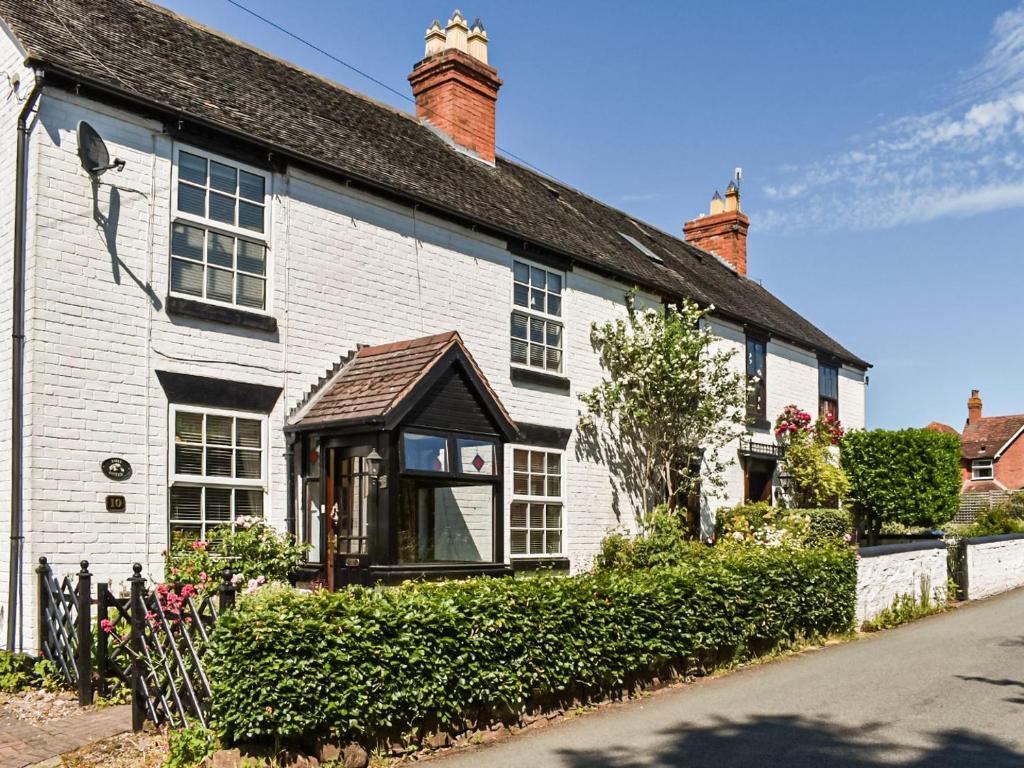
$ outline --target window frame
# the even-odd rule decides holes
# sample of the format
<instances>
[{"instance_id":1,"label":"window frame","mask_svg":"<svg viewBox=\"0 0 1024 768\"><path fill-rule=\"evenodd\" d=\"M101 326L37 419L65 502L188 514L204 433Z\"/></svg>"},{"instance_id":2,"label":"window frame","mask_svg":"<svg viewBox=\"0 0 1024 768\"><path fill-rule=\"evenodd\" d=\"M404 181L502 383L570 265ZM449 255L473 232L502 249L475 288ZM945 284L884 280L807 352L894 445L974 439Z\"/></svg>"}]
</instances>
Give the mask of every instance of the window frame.
<instances>
[{"instance_id":1,"label":"window frame","mask_svg":"<svg viewBox=\"0 0 1024 768\"><path fill-rule=\"evenodd\" d=\"M971 477L972 481L995 480L994 468L995 460L990 458L988 459L973 459L971 463ZM989 474L985 476L978 476L978 469L987 469Z\"/></svg>"},{"instance_id":2,"label":"window frame","mask_svg":"<svg viewBox=\"0 0 1024 768\"><path fill-rule=\"evenodd\" d=\"M568 506L566 449L524 444L509 444L510 453L508 464L509 479L508 530L509 542L508 549L510 560L562 559L567 557ZM517 503L529 504L559 504L561 508L560 547L558 553L512 553L512 506ZM560 496L521 494L515 491L515 450L524 450L530 452L539 452L558 455L560 464ZM534 529L530 526L528 512L526 528L519 527L515 530L525 530L527 534L527 549L530 531ZM554 530L547 527L545 519L545 525L541 530ZM545 479L549 476L545 468Z\"/></svg>"},{"instance_id":3,"label":"window frame","mask_svg":"<svg viewBox=\"0 0 1024 768\"><path fill-rule=\"evenodd\" d=\"M269 519L270 513L269 414L256 412L202 407L175 403L171 403L169 408L168 427L168 447L167 520L169 535L173 535L175 523L172 522L170 496L174 487L222 488L263 491L262 519ZM242 478L177 473L176 460L176 421L178 413L189 413L259 421L261 430L260 449L260 479ZM217 521L211 525L206 517L204 490L204 501L199 520L195 521L201 539L205 540L208 528L226 524L234 525L236 518L233 495L231 521ZM184 522L177 522L179 527L190 527ZM204 434L204 452L206 446Z\"/></svg>"},{"instance_id":4,"label":"window frame","mask_svg":"<svg viewBox=\"0 0 1024 768\"><path fill-rule=\"evenodd\" d=\"M744 367L745 379L748 389L745 408L745 415L748 420L753 420L755 426L767 424L767 379L768 339L761 335L746 333L744 339ZM760 410L751 410L751 393L749 389L750 383L758 374L750 374L750 343L760 344L763 348L763 368L758 383L758 393L760 397Z\"/></svg>"},{"instance_id":5,"label":"window frame","mask_svg":"<svg viewBox=\"0 0 1024 768\"><path fill-rule=\"evenodd\" d=\"M824 416L825 412L824 407L826 403L832 403L832 412L836 420L840 419L839 410L839 377L841 366L822 361L818 361L818 390L819 394L818 403L818 410L819 416ZM823 369L831 369L835 371L835 375L836 389L834 398L824 395L822 387L822 373Z\"/></svg>"},{"instance_id":6,"label":"window frame","mask_svg":"<svg viewBox=\"0 0 1024 768\"><path fill-rule=\"evenodd\" d=\"M170 221L168 226L167 259L168 295L188 300L265 316L272 315L273 282L272 277L272 195L273 173L216 153L190 145L175 143L172 154L171 197ZM208 263L204 250L203 273L203 296L174 291L172 279L173 260L177 258L194 263L201 263L187 258L172 255L174 226L179 223L223 235L260 244L265 248L264 301L263 309L234 302L228 302L206 296ZM263 232L257 232L238 226L180 210L178 204L180 156L182 152L202 157L209 162L218 162L264 178L263 219ZM230 271L234 277L234 294L237 299L237 276L240 271L237 265L238 246L236 242L233 266ZM244 270L240 273L256 277L260 277ZM244 198L236 194L236 201ZM206 190L210 190L208 178Z\"/></svg>"},{"instance_id":7,"label":"window frame","mask_svg":"<svg viewBox=\"0 0 1024 768\"><path fill-rule=\"evenodd\" d=\"M567 272L518 256L513 256L510 268L509 298L510 308L508 332L510 366L519 370L544 373L551 376L566 377L568 368L567 342L566 338L567 280ZM512 356L512 316L518 313L526 317L559 324L561 345L558 349L561 353L560 367L553 370L546 365L540 366L513 361ZM561 313L557 315L517 305L515 301L515 289L517 284L515 269L517 262L533 269L539 269L560 278L562 287L561 294ZM530 339L529 341L529 327L527 331L527 359L529 360ZM555 348L547 345L545 339L544 350ZM545 294L550 293L545 286Z\"/></svg>"}]
</instances>

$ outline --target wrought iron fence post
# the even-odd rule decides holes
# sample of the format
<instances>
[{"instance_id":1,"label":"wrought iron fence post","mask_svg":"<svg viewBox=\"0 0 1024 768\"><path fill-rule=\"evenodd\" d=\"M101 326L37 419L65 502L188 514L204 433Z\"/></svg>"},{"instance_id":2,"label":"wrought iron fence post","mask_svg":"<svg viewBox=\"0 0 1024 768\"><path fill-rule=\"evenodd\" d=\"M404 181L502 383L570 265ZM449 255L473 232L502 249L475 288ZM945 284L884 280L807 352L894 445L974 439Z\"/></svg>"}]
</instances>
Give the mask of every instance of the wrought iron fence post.
<instances>
[{"instance_id":1,"label":"wrought iron fence post","mask_svg":"<svg viewBox=\"0 0 1024 768\"><path fill-rule=\"evenodd\" d=\"M47 630L46 609L49 598L49 589L48 582L50 574L50 568L46 556L40 556L36 570L37 574L38 593L37 608L37 630L40 658L46 658L46 634Z\"/></svg>"},{"instance_id":2,"label":"wrought iron fence post","mask_svg":"<svg viewBox=\"0 0 1024 768\"><path fill-rule=\"evenodd\" d=\"M109 643L108 634L103 628L109 617L108 612L109 586L102 582L97 585L97 606L96 661L99 691L101 696L105 697L109 695L109 689L107 678L109 673L108 664Z\"/></svg>"},{"instance_id":3,"label":"wrought iron fence post","mask_svg":"<svg viewBox=\"0 0 1024 768\"><path fill-rule=\"evenodd\" d=\"M222 583L219 588L219 598L218 609L221 614L227 609L234 606L236 594L236 588L233 582L233 574L230 568L224 568L222 572Z\"/></svg>"},{"instance_id":4,"label":"wrought iron fence post","mask_svg":"<svg viewBox=\"0 0 1024 768\"><path fill-rule=\"evenodd\" d=\"M92 704L92 636L91 605L92 599L91 580L92 576L88 569L89 564L87 560L80 561L81 570L78 575L77 600L77 660L78 694L80 707Z\"/></svg>"},{"instance_id":5,"label":"wrought iron fence post","mask_svg":"<svg viewBox=\"0 0 1024 768\"><path fill-rule=\"evenodd\" d=\"M130 584L130 608L129 613L131 626L130 645L132 653L131 670L132 728L135 733L142 730L145 718L145 709L142 680L143 673L144 633L144 626L146 610L144 597L146 580L141 576L142 566L139 562L133 565L133 576L128 580Z\"/></svg>"}]
</instances>

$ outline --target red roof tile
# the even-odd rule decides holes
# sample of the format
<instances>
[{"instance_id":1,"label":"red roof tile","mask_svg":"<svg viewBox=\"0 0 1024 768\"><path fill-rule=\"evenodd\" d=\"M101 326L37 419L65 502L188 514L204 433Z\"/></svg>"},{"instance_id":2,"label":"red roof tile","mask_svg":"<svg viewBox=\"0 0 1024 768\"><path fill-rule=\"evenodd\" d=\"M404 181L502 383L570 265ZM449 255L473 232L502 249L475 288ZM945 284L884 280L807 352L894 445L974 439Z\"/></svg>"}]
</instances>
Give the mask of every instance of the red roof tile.
<instances>
[{"instance_id":1,"label":"red roof tile","mask_svg":"<svg viewBox=\"0 0 1024 768\"><path fill-rule=\"evenodd\" d=\"M1024 427L1024 414L1017 415L984 417L973 424L965 426L962 436L962 455L965 459L986 458L993 458L1000 449Z\"/></svg>"},{"instance_id":2,"label":"red roof tile","mask_svg":"<svg viewBox=\"0 0 1024 768\"><path fill-rule=\"evenodd\" d=\"M451 331L442 334L362 348L354 356L331 380L327 381L319 394L314 396L299 420L304 425L382 418L397 407L450 349L457 346L482 382L505 417L512 422L496 394L466 348L458 332Z\"/></svg>"}]
</instances>

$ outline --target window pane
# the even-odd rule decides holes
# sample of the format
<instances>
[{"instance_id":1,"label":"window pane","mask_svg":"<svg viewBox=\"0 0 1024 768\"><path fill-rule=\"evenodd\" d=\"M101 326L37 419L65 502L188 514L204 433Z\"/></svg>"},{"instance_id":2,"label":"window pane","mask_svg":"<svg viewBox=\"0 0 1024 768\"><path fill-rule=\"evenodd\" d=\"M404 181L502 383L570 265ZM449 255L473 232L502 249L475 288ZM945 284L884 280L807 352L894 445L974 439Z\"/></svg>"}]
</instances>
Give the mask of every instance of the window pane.
<instances>
[{"instance_id":1,"label":"window pane","mask_svg":"<svg viewBox=\"0 0 1024 768\"><path fill-rule=\"evenodd\" d=\"M535 475L530 477L530 491L531 495L541 496L545 495L545 479L543 475Z\"/></svg>"},{"instance_id":2,"label":"window pane","mask_svg":"<svg viewBox=\"0 0 1024 768\"><path fill-rule=\"evenodd\" d=\"M241 197L259 203L263 203L265 198L265 180L263 176L249 173L243 170L239 170L239 193Z\"/></svg>"},{"instance_id":3,"label":"window pane","mask_svg":"<svg viewBox=\"0 0 1024 768\"><path fill-rule=\"evenodd\" d=\"M528 318L520 313L513 313L511 323L512 330L511 333L513 338L526 340L527 338Z\"/></svg>"},{"instance_id":4,"label":"window pane","mask_svg":"<svg viewBox=\"0 0 1024 768\"><path fill-rule=\"evenodd\" d=\"M550 293L560 294L562 290L562 278L560 274L548 273L548 289Z\"/></svg>"},{"instance_id":5,"label":"window pane","mask_svg":"<svg viewBox=\"0 0 1024 768\"><path fill-rule=\"evenodd\" d=\"M258 277L254 277L239 273L238 276L238 286L237 303L240 305L259 309L263 309L265 305L265 279Z\"/></svg>"},{"instance_id":6,"label":"window pane","mask_svg":"<svg viewBox=\"0 0 1024 768\"><path fill-rule=\"evenodd\" d=\"M207 297L211 299L227 302L231 302L234 297L233 291L234 277L234 273L229 271L209 268L207 278Z\"/></svg>"},{"instance_id":7,"label":"window pane","mask_svg":"<svg viewBox=\"0 0 1024 768\"><path fill-rule=\"evenodd\" d=\"M529 275L530 269L528 265L522 262L515 261L514 264L514 279L516 282L527 283L529 282Z\"/></svg>"},{"instance_id":8,"label":"window pane","mask_svg":"<svg viewBox=\"0 0 1024 768\"><path fill-rule=\"evenodd\" d=\"M511 347L511 361L515 363L524 364L528 364L528 345L526 342L513 340Z\"/></svg>"},{"instance_id":9,"label":"window pane","mask_svg":"<svg viewBox=\"0 0 1024 768\"><path fill-rule=\"evenodd\" d=\"M229 448L206 448L206 476L228 477L232 476L232 457L233 451Z\"/></svg>"},{"instance_id":10,"label":"window pane","mask_svg":"<svg viewBox=\"0 0 1024 768\"><path fill-rule=\"evenodd\" d=\"M198 446L175 445L175 474L202 475L202 448Z\"/></svg>"},{"instance_id":11,"label":"window pane","mask_svg":"<svg viewBox=\"0 0 1024 768\"><path fill-rule=\"evenodd\" d=\"M543 504L531 504L529 508L529 523L531 528L544 528L544 510L545 508Z\"/></svg>"},{"instance_id":12,"label":"window pane","mask_svg":"<svg viewBox=\"0 0 1024 768\"><path fill-rule=\"evenodd\" d=\"M541 312L545 312L545 293L539 289L531 289L530 309Z\"/></svg>"},{"instance_id":13,"label":"window pane","mask_svg":"<svg viewBox=\"0 0 1024 768\"><path fill-rule=\"evenodd\" d=\"M526 285L514 284L514 302L516 306L528 307L529 289Z\"/></svg>"},{"instance_id":14,"label":"window pane","mask_svg":"<svg viewBox=\"0 0 1024 768\"><path fill-rule=\"evenodd\" d=\"M183 293L202 297L203 273L202 265L177 259L172 259L171 280L171 291L179 293Z\"/></svg>"},{"instance_id":15,"label":"window pane","mask_svg":"<svg viewBox=\"0 0 1024 768\"><path fill-rule=\"evenodd\" d=\"M527 505L520 503L514 503L511 505L510 518L510 525L514 528L523 528L527 527Z\"/></svg>"},{"instance_id":16,"label":"window pane","mask_svg":"<svg viewBox=\"0 0 1024 768\"><path fill-rule=\"evenodd\" d=\"M545 321L532 318L530 320L530 341L537 343L543 343L545 336Z\"/></svg>"},{"instance_id":17,"label":"window pane","mask_svg":"<svg viewBox=\"0 0 1024 768\"><path fill-rule=\"evenodd\" d=\"M529 476L524 473L515 472L514 475L514 493L519 494L529 494Z\"/></svg>"},{"instance_id":18,"label":"window pane","mask_svg":"<svg viewBox=\"0 0 1024 768\"><path fill-rule=\"evenodd\" d=\"M511 554L527 554L527 531L523 530L513 530L511 533Z\"/></svg>"},{"instance_id":19,"label":"window pane","mask_svg":"<svg viewBox=\"0 0 1024 768\"><path fill-rule=\"evenodd\" d=\"M543 542L544 538L544 534L543 530L529 531L529 554L543 554L544 550Z\"/></svg>"},{"instance_id":20,"label":"window pane","mask_svg":"<svg viewBox=\"0 0 1024 768\"><path fill-rule=\"evenodd\" d=\"M550 474L557 475L561 473L561 458L560 454L554 453L547 453L547 472Z\"/></svg>"},{"instance_id":21,"label":"window pane","mask_svg":"<svg viewBox=\"0 0 1024 768\"><path fill-rule=\"evenodd\" d=\"M235 198L212 192L210 195L209 218L214 220L231 224L235 224Z\"/></svg>"},{"instance_id":22,"label":"window pane","mask_svg":"<svg viewBox=\"0 0 1024 768\"><path fill-rule=\"evenodd\" d=\"M172 228L172 254L199 261L203 261L203 252L205 231L199 228L177 223Z\"/></svg>"},{"instance_id":23,"label":"window pane","mask_svg":"<svg viewBox=\"0 0 1024 768\"><path fill-rule=\"evenodd\" d=\"M552 322L548 322L546 325L546 344L552 347L561 348L562 344L561 335L562 329L559 324Z\"/></svg>"},{"instance_id":24,"label":"window pane","mask_svg":"<svg viewBox=\"0 0 1024 768\"><path fill-rule=\"evenodd\" d=\"M236 445L243 447L254 448L262 448L261 422L257 420L238 418L236 421Z\"/></svg>"},{"instance_id":25,"label":"window pane","mask_svg":"<svg viewBox=\"0 0 1024 768\"><path fill-rule=\"evenodd\" d=\"M559 316L561 315L561 297L559 296L548 294L548 313L552 315Z\"/></svg>"},{"instance_id":26,"label":"window pane","mask_svg":"<svg viewBox=\"0 0 1024 768\"><path fill-rule=\"evenodd\" d=\"M227 488L220 488L208 487L205 489L206 499L205 509L206 513L206 518L208 522L231 522L231 498L232 490Z\"/></svg>"},{"instance_id":27,"label":"window pane","mask_svg":"<svg viewBox=\"0 0 1024 768\"><path fill-rule=\"evenodd\" d=\"M561 506L556 504L551 504L546 506L546 524L547 528L555 528L557 529L561 527Z\"/></svg>"},{"instance_id":28,"label":"window pane","mask_svg":"<svg viewBox=\"0 0 1024 768\"><path fill-rule=\"evenodd\" d=\"M546 274L545 270L535 267L530 267L530 282L532 286L542 289L546 287Z\"/></svg>"},{"instance_id":29,"label":"window pane","mask_svg":"<svg viewBox=\"0 0 1024 768\"><path fill-rule=\"evenodd\" d=\"M494 475L495 471L495 464L494 459L495 447L494 442L468 439L456 439L456 455L459 461L459 471L464 474Z\"/></svg>"},{"instance_id":30,"label":"window pane","mask_svg":"<svg viewBox=\"0 0 1024 768\"><path fill-rule=\"evenodd\" d=\"M266 266L266 248L262 245L243 240L238 240L238 254L237 265L240 270L260 275L264 275Z\"/></svg>"},{"instance_id":31,"label":"window pane","mask_svg":"<svg viewBox=\"0 0 1024 768\"><path fill-rule=\"evenodd\" d=\"M261 451L255 450L243 450L236 451L236 477L246 479L259 479L261 476L261 469L262 455Z\"/></svg>"},{"instance_id":32,"label":"window pane","mask_svg":"<svg viewBox=\"0 0 1024 768\"><path fill-rule=\"evenodd\" d=\"M237 187L237 172L235 168L215 161L211 161L210 168L210 184L211 188L235 195Z\"/></svg>"},{"instance_id":33,"label":"window pane","mask_svg":"<svg viewBox=\"0 0 1024 768\"><path fill-rule=\"evenodd\" d=\"M232 435L233 421L232 417L210 415L207 416L206 433L206 443L216 445L232 445Z\"/></svg>"},{"instance_id":34,"label":"window pane","mask_svg":"<svg viewBox=\"0 0 1024 768\"><path fill-rule=\"evenodd\" d=\"M169 515L171 520L201 520L201 508L202 488L173 486L170 492L170 506Z\"/></svg>"},{"instance_id":35,"label":"window pane","mask_svg":"<svg viewBox=\"0 0 1024 768\"><path fill-rule=\"evenodd\" d=\"M546 554L561 554L561 535L560 531L549 531L546 534Z\"/></svg>"},{"instance_id":36,"label":"window pane","mask_svg":"<svg viewBox=\"0 0 1024 768\"><path fill-rule=\"evenodd\" d=\"M204 186L206 185L207 173L207 162L205 158L186 152L179 152L178 171L179 178L188 180Z\"/></svg>"},{"instance_id":37,"label":"window pane","mask_svg":"<svg viewBox=\"0 0 1024 768\"><path fill-rule=\"evenodd\" d=\"M229 268L232 268L234 264L234 248L235 238L213 232L209 232L209 242L207 254L207 261L212 264Z\"/></svg>"},{"instance_id":38,"label":"window pane","mask_svg":"<svg viewBox=\"0 0 1024 768\"><path fill-rule=\"evenodd\" d=\"M204 189L198 188L179 181L177 205L180 211L200 216L205 216L206 192Z\"/></svg>"},{"instance_id":39,"label":"window pane","mask_svg":"<svg viewBox=\"0 0 1024 768\"><path fill-rule=\"evenodd\" d=\"M194 443L198 444L202 443L203 416L201 413L196 413L180 411L176 413L175 422L175 443Z\"/></svg>"},{"instance_id":40,"label":"window pane","mask_svg":"<svg viewBox=\"0 0 1024 768\"><path fill-rule=\"evenodd\" d=\"M560 371L561 367L561 352L553 349L548 349L546 354L547 362L547 369L555 371Z\"/></svg>"},{"instance_id":41,"label":"window pane","mask_svg":"<svg viewBox=\"0 0 1024 768\"><path fill-rule=\"evenodd\" d=\"M242 228L257 232L264 232L264 207L244 201L239 201L239 214L238 225Z\"/></svg>"},{"instance_id":42,"label":"window pane","mask_svg":"<svg viewBox=\"0 0 1024 768\"><path fill-rule=\"evenodd\" d=\"M560 496L561 487L560 478L556 476L549 476L547 479L547 495L554 497Z\"/></svg>"},{"instance_id":43,"label":"window pane","mask_svg":"<svg viewBox=\"0 0 1024 768\"><path fill-rule=\"evenodd\" d=\"M537 367L544 367L545 363L545 354L543 346L535 346L530 349L529 365Z\"/></svg>"},{"instance_id":44,"label":"window pane","mask_svg":"<svg viewBox=\"0 0 1024 768\"><path fill-rule=\"evenodd\" d=\"M264 492L260 489L235 489L235 512L236 518L240 516L248 516L263 517L263 504Z\"/></svg>"},{"instance_id":45,"label":"window pane","mask_svg":"<svg viewBox=\"0 0 1024 768\"><path fill-rule=\"evenodd\" d=\"M537 473L543 473L545 468L545 453L541 451L533 451L530 456L531 466L531 471Z\"/></svg>"},{"instance_id":46,"label":"window pane","mask_svg":"<svg viewBox=\"0 0 1024 768\"><path fill-rule=\"evenodd\" d=\"M446 446L445 438L436 436L408 433L403 437L405 469L413 470L444 472L448 470Z\"/></svg>"},{"instance_id":47,"label":"window pane","mask_svg":"<svg viewBox=\"0 0 1024 768\"><path fill-rule=\"evenodd\" d=\"M521 449L515 449L513 452L513 469L517 472L523 472L528 471L529 452Z\"/></svg>"}]
</instances>

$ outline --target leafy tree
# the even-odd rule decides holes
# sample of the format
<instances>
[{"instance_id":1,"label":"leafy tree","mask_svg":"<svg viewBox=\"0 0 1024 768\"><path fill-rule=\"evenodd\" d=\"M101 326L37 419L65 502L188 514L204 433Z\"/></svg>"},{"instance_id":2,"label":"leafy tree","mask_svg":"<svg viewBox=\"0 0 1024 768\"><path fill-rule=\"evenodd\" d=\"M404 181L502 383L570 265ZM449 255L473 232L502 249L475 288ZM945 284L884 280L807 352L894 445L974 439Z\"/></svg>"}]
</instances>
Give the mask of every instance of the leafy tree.
<instances>
[{"instance_id":1,"label":"leafy tree","mask_svg":"<svg viewBox=\"0 0 1024 768\"><path fill-rule=\"evenodd\" d=\"M720 450L740 434L744 420L745 388L742 375L730 365L735 351L720 349L705 319L709 311L686 299L681 305L657 310L637 308L633 292L627 295L627 318L592 326L591 339L608 377L581 397L585 410L579 423L584 448L606 462L623 489L646 510L662 503L673 509L690 494L711 494L723 485L722 471L731 462L720 459Z\"/></svg>"},{"instance_id":2,"label":"leafy tree","mask_svg":"<svg viewBox=\"0 0 1024 768\"><path fill-rule=\"evenodd\" d=\"M851 493L862 528L866 528L872 540L876 539L883 523L897 523L909 526L940 526L951 520L958 510L961 479L959 436L922 429L906 429L898 431L877 430L848 433L841 441L841 462L851 482Z\"/></svg>"}]
</instances>

